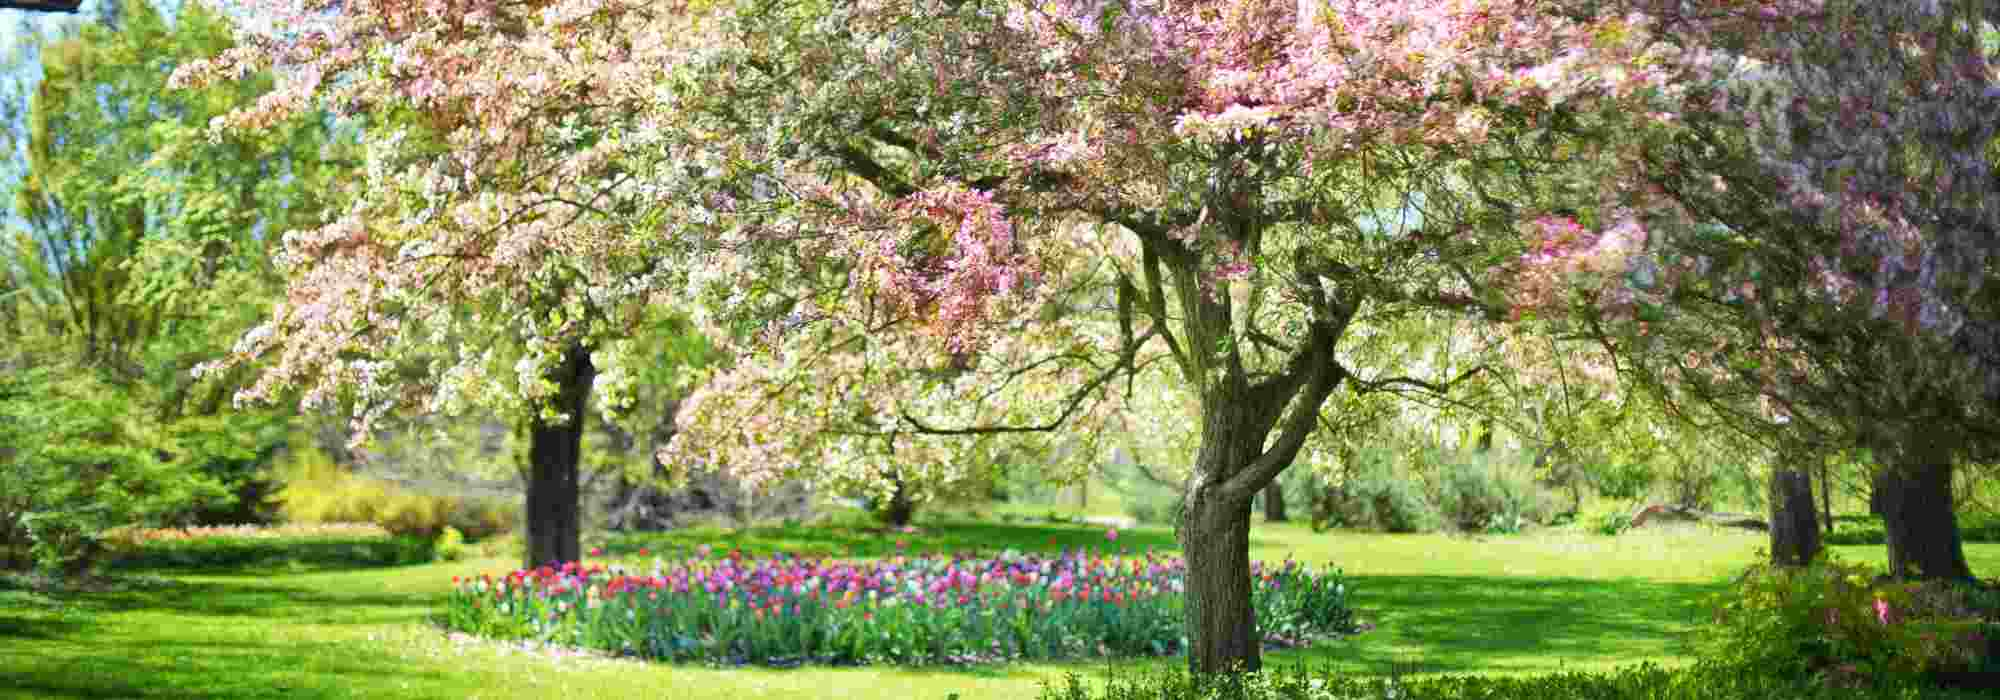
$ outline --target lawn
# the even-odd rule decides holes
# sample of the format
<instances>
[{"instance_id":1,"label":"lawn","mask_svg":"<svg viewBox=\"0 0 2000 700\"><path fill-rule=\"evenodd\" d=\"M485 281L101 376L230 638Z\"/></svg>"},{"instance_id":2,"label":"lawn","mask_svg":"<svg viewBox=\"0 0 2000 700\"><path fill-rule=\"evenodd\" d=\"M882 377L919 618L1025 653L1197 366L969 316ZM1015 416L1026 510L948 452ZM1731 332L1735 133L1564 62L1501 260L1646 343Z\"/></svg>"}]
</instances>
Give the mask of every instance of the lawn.
<instances>
[{"instance_id":1,"label":"lawn","mask_svg":"<svg viewBox=\"0 0 2000 700\"><path fill-rule=\"evenodd\" d=\"M494 643L450 639L424 622L455 576L506 570L511 560L482 559L448 564L328 571L307 566L170 576L160 587L49 598L21 590L0 590L0 697L512 697L619 698L691 691L716 698L1016 698L1033 696L1038 680L1069 670L1091 671L1102 665L1025 665L964 669L824 668L793 670L681 667L517 649ZM1690 530L1634 533L1616 538L1564 534L1469 538L1426 535L1314 534L1302 528L1260 525L1253 535L1254 557L1339 562L1353 578L1355 605L1378 629L1311 649L1270 654L1277 663L1311 661L1362 674L1393 671L1511 673L1604 668L1646 660L1674 663L1684 659L1678 638L1700 611L1700 597L1720 589L1718 581L1752 559L1761 537ZM1171 533L1155 527L1125 531L1111 544L1101 528L951 524L907 535L838 527L692 531L606 541L613 553L643 546L661 552L705 543L757 552L780 548L865 556L894 551L898 539L914 550L1050 546L1171 547ZM1984 574L2000 570L2000 545L1968 545L1973 567ZM1843 557L1880 559L1880 547L1839 548Z\"/></svg>"}]
</instances>

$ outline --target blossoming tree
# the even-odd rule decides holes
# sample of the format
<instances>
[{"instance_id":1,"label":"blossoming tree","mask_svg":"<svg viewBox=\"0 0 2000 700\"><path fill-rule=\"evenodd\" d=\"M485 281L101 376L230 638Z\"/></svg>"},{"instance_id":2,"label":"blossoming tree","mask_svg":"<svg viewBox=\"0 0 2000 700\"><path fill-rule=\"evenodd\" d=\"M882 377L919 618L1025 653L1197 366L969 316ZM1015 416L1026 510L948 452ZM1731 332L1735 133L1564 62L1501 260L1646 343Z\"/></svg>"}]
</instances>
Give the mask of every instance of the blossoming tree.
<instances>
[{"instance_id":1,"label":"blossoming tree","mask_svg":"<svg viewBox=\"0 0 2000 700\"><path fill-rule=\"evenodd\" d=\"M257 129L288 112L317 107L414 123L405 141L381 131L352 209L321 228L291 233L292 296L238 354L277 356L250 398L303 386L307 402L355 398L359 428L392 408L538 401L552 456L575 446L554 432L580 417L596 363L617 367L619 322L647 303L684 303L735 358L683 407L668 463L730 469L753 479L795 474L839 479L949 469L1005 453L1047 455L1052 470L1093 460L1142 371L1161 364L1196 398L1199 436L1179 530L1188 559L1190 666L1204 672L1259 666L1260 640L1248 601L1250 499L1296 460L1336 389L1445 388L1457 377L1389 377L1341 352L1350 330L1376 316L1455 314L1496 321L1566 280L1551 270L1605 274L1645 240L1624 195L1595 185L1621 156L1592 135L1667 91L1648 19L1531 0L1165 0L734 2L355 0L257 9L279 29L179 76L194 83L273 63L288 79L217 128ZM1612 234L1580 237L1572 220L1539 216L1563 204ZM414 377L386 371L393 358L430 358ZM536 555L574 556L574 534L538 548Z\"/></svg>"},{"instance_id":2,"label":"blossoming tree","mask_svg":"<svg viewBox=\"0 0 2000 700\"><path fill-rule=\"evenodd\" d=\"M2000 9L1982 2L1872 2L1828 0L1750 6L1642 2L1686 49L1671 70L1686 90L1674 124L1655 129L1620 176L1652 203L1653 246L1597 291L1631 298L1637 311L1597 327L1639 376L1757 432L1794 455L1865 448L1884 464L1873 481L1874 508L1885 520L1892 571L1930 577L1969 578L1951 506L1955 461L1989 461L2000 444L1991 419L2000 393L2000 297L1989 282L1999 214L1992 149L2000 130L1988 116L1997 102L1994 32L2000 29Z\"/></svg>"}]
</instances>

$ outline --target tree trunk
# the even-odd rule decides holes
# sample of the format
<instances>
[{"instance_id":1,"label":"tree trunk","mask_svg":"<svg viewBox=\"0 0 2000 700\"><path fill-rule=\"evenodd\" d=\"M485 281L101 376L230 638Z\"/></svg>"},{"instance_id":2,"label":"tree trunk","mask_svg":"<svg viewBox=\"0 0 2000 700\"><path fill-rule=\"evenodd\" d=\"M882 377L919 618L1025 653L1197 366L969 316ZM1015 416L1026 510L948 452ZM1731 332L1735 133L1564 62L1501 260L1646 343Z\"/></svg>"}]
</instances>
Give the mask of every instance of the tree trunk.
<instances>
[{"instance_id":1,"label":"tree trunk","mask_svg":"<svg viewBox=\"0 0 2000 700\"><path fill-rule=\"evenodd\" d=\"M1821 459L1819 465L1820 469L1819 482L1821 497L1821 506L1820 511L1825 534L1830 536L1834 528L1834 515L1831 505L1831 496L1832 482L1830 474L1831 468L1826 459Z\"/></svg>"},{"instance_id":2,"label":"tree trunk","mask_svg":"<svg viewBox=\"0 0 2000 700\"><path fill-rule=\"evenodd\" d=\"M588 397L596 372L585 346L573 343L547 377L559 387L550 408L565 415L560 422L544 419L538 410L529 421L530 438L526 510L527 567L581 560L580 535L581 525L579 475L580 454Z\"/></svg>"},{"instance_id":3,"label":"tree trunk","mask_svg":"<svg viewBox=\"0 0 2000 700\"><path fill-rule=\"evenodd\" d=\"M1937 441L1918 438L1901 450L1896 463L1880 470L1874 480L1872 502L1884 522L1890 575L1899 578L1970 580L1972 576L1964 554L1955 514L1952 485L1953 456L1948 448Z\"/></svg>"},{"instance_id":4,"label":"tree trunk","mask_svg":"<svg viewBox=\"0 0 2000 700\"><path fill-rule=\"evenodd\" d=\"M887 524L894 527L908 526L912 521L916 505L910 495L909 490L901 478L892 478L893 489L891 498L878 509L878 517Z\"/></svg>"},{"instance_id":5,"label":"tree trunk","mask_svg":"<svg viewBox=\"0 0 2000 700\"><path fill-rule=\"evenodd\" d=\"M1288 520L1287 515L1285 497L1282 485L1275 480L1263 490L1265 521L1270 522L1284 522Z\"/></svg>"},{"instance_id":6,"label":"tree trunk","mask_svg":"<svg viewBox=\"0 0 2000 700\"><path fill-rule=\"evenodd\" d=\"M1818 554L1821 544L1818 519L1814 509L1812 484L1808 473L1802 470L1779 469L1773 472L1771 484L1770 558L1773 566L1803 566L1810 563Z\"/></svg>"},{"instance_id":7,"label":"tree trunk","mask_svg":"<svg viewBox=\"0 0 2000 700\"><path fill-rule=\"evenodd\" d=\"M1232 502L1210 496L1204 490L1186 505L1179 534L1187 562L1186 587L1186 629L1189 639L1188 659L1191 671L1202 674L1261 669L1261 644L1251 604L1248 543L1251 507L1248 498Z\"/></svg>"}]
</instances>

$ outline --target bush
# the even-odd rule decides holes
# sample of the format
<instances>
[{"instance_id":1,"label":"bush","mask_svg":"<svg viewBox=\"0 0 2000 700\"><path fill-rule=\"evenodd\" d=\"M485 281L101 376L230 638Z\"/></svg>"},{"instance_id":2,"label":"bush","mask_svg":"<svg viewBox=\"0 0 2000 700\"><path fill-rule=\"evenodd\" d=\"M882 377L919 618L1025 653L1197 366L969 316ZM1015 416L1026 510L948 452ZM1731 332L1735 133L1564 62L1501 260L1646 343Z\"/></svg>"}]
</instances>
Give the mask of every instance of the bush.
<instances>
[{"instance_id":1,"label":"bush","mask_svg":"<svg viewBox=\"0 0 2000 700\"><path fill-rule=\"evenodd\" d=\"M1714 623L1699 629L1698 646L1705 657L1753 668L1787 678L1816 680L1844 687L1868 679L1976 669L1991 665L1989 639L2000 632L1995 614L1986 596L1958 584L1942 582L1875 583L1875 571L1865 566L1823 560L1802 568L1759 566L1749 571L1737 588L1716 598Z\"/></svg>"},{"instance_id":2,"label":"bush","mask_svg":"<svg viewBox=\"0 0 2000 700\"><path fill-rule=\"evenodd\" d=\"M1600 466L1591 471L1598 494L1607 498L1622 501L1635 501L1646 495L1658 480L1658 475L1653 465L1642 461L1624 461Z\"/></svg>"},{"instance_id":3,"label":"bush","mask_svg":"<svg viewBox=\"0 0 2000 700\"><path fill-rule=\"evenodd\" d=\"M467 548L463 534L454 527L446 526L433 543L433 555L435 559L445 561L457 561L463 558L467 552Z\"/></svg>"},{"instance_id":4,"label":"bush","mask_svg":"<svg viewBox=\"0 0 2000 700\"><path fill-rule=\"evenodd\" d=\"M376 524L395 534L428 538L436 537L448 527L457 529L462 535L476 539L513 529L517 516L516 509L494 501L469 500L454 496L411 493L390 482L349 473L318 450L308 448L295 451L280 468L287 484L280 493L281 512L288 521L302 523L363 522Z\"/></svg>"},{"instance_id":5,"label":"bush","mask_svg":"<svg viewBox=\"0 0 2000 700\"><path fill-rule=\"evenodd\" d=\"M1612 502L1600 502L1590 507L1580 516L1579 521L1592 532L1609 536L1616 536L1630 528L1635 504Z\"/></svg>"},{"instance_id":6,"label":"bush","mask_svg":"<svg viewBox=\"0 0 2000 700\"><path fill-rule=\"evenodd\" d=\"M1096 556L1073 550L1055 558L1007 552L991 560L926 556L856 564L781 555L762 561L704 556L672 562L654 559L649 573L575 563L460 581L447 599L446 623L452 629L501 638L523 638L662 659L730 664L869 663L929 664L1103 656L1154 656L1183 652L1184 562L1174 558ZM1343 577L1336 571L1314 571L1290 562L1254 573L1252 599L1268 644L1288 647L1353 630Z\"/></svg>"},{"instance_id":7,"label":"bush","mask_svg":"<svg viewBox=\"0 0 2000 700\"><path fill-rule=\"evenodd\" d=\"M228 412L216 415L187 417L166 426L166 432L178 446L177 458L196 472L217 483L230 494L231 498L197 503L170 518L174 523L206 526L274 523L279 517L275 495L281 487L271 467L273 458L288 442L288 420L280 413Z\"/></svg>"},{"instance_id":8,"label":"bush","mask_svg":"<svg viewBox=\"0 0 2000 700\"><path fill-rule=\"evenodd\" d=\"M123 393L86 371L60 372L40 367L0 373L0 555L6 555L5 565L19 565L18 557L25 552L42 571L78 574L88 570L105 550L104 534L113 527L162 523L173 515L203 502L224 502L230 497L223 487L179 459L184 450Z\"/></svg>"},{"instance_id":9,"label":"bush","mask_svg":"<svg viewBox=\"0 0 2000 700\"><path fill-rule=\"evenodd\" d=\"M1404 533L1433 531L1441 526L1444 519L1413 481L1396 475L1386 455L1378 452L1364 452L1352 475L1344 483L1323 492L1321 500L1315 504L1314 523L1316 528L1336 527Z\"/></svg>"},{"instance_id":10,"label":"bush","mask_svg":"<svg viewBox=\"0 0 2000 700\"><path fill-rule=\"evenodd\" d=\"M1436 504L1445 521L1462 532L1517 533L1528 524L1545 522L1555 511L1554 500L1539 488L1523 479L1513 478L1505 474L1491 461L1479 455L1459 455L1457 459L1446 459L1440 466Z\"/></svg>"},{"instance_id":11,"label":"bush","mask_svg":"<svg viewBox=\"0 0 2000 700\"><path fill-rule=\"evenodd\" d=\"M1293 668L1255 673L1197 677L1178 665L1135 673L1113 668L1102 685L1092 684L1073 671L1058 683L1043 682L1039 700L1833 700L1956 700L1988 697L1974 692L1953 692L1906 680L1851 688L1828 688L1770 676L1754 668L1700 662L1688 668L1669 670L1648 664L1597 673L1561 673L1529 677L1487 676L1435 676L1415 678L1358 677L1324 669Z\"/></svg>"},{"instance_id":12,"label":"bush","mask_svg":"<svg viewBox=\"0 0 2000 700\"><path fill-rule=\"evenodd\" d=\"M109 538L115 548L106 561L106 568L156 570L163 569L224 570L248 568L349 568L421 564L433 560L435 545L424 538L394 535L373 524L334 523L269 527L246 526L155 530L122 529Z\"/></svg>"},{"instance_id":13,"label":"bush","mask_svg":"<svg viewBox=\"0 0 2000 700\"><path fill-rule=\"evenodd\" d=\"M1825 535L1825 543L1831 545L1881 545L1886 543L1885 525L1878 516L1844 517L1836 519L1833 532ZM2000 517L1983 514L1960 514L1960 537L1966 542L1992 543L2000 541Z\"/></svg>"}]
</instances>

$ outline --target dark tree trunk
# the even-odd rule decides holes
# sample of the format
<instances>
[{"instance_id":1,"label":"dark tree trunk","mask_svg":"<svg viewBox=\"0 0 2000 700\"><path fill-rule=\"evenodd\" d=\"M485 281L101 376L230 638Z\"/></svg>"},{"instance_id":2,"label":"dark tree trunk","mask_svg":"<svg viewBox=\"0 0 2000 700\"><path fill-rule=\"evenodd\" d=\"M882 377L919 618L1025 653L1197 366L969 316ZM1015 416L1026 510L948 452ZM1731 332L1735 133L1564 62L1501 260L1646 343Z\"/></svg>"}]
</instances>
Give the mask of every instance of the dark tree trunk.
<instances>
[{"instance_id":1,"label":"dark tree trunk","mask_svg":"<svg viewBox=\"0 0 2000 700\"><path fill-rule=\"evenodd\" d=\"M1825 535L1831 535L1834 528L1834 515L1831 505L1831 496L1832 482L1830 474L1831 468L1827 460L1823 459L1820 462L1819 486L1821 495L1821 517Z\"/></svg>"},{"instance_id":2,"label":"dark tree trunk","mask_svg":"<svg viewBox=\"0 0 2000 700\"><path fill-rule=\"evenodd\" d=\"M913 518L916 505L902 479L896 478L891 480L894 487L890 499L878 508L878 517L887 524L896 527L908 526Z\"/></svg>"},{"instance_id":3,"label":"dark tree trunk","mask_svg":"<svg viewBox=\"0 0 2000 700\"><path fill-rule=\"evenodd\" d=\"M529 421L530 438L525 523L527 546L526 565L531 568L551 563L577 561L581 558L580 537L581 525L579 475L580 456L588 396L596 373L587 348L577 343L568 348L559 364L551 369L548 378L559 387L551 408L567 417L559 423L548 421L537 411Z\"/></svg>"},{"instance_id":4,"label":"dark tree trunk","mask_svg":"<svg viewBox=\"0 0 2000 700\"><path fill-rule=\"evenodd\" d=\"M1953 456L1947 447L1936 441L1918 439L1901 451L1897 463L1881 469L1874 479L1872 501L1877 512L1884 520L1890 575L1901 578L1970 580L1972 576L1964 554L1955 514L1952 485Z\"/></svg>"},{"instance_id":5,"label":"dark tree trunk","mask_svg":"<svg viewBox=\"0 0 2000 700\"><path fill-rule=\"evenodd\" d=\"M1284 522L1288 520L1286 508L1285 496L1282 486L1278 481L1274 480L1270 485L1266 486L1262 493L1265 518L1266 522Z\"/></svg>"},{"instance_id":6,"label":"dark tree trunk","mask_svg":"<svg viewBox=\"0 0 2000 700\"><path fill-rule=\"evenodd\" d=\"M1188 659L1191 670L1198 674L1261 669L1261 638L1257 631L1251 600L1248 545L1251 505L1248 498L1233 501L1198 495L1186 505L1179 534L1187 563L1186 629L1189 637Z\"/></svg>"},{"instance_id":7,"label":"dark tree trunk","mask_svg":"<svg viewBox=\"0 0 2000 700\"><path fill-rule=\"evenodd\" d=\"M1810 563L1817 555L1821 547L1819 525L1813 502L1812 484L1808 473L1802 470L1779 469L1773 472L1771 486L1770 559L1774 566L1803 566Z\"/></svg>"}]
</instances>

